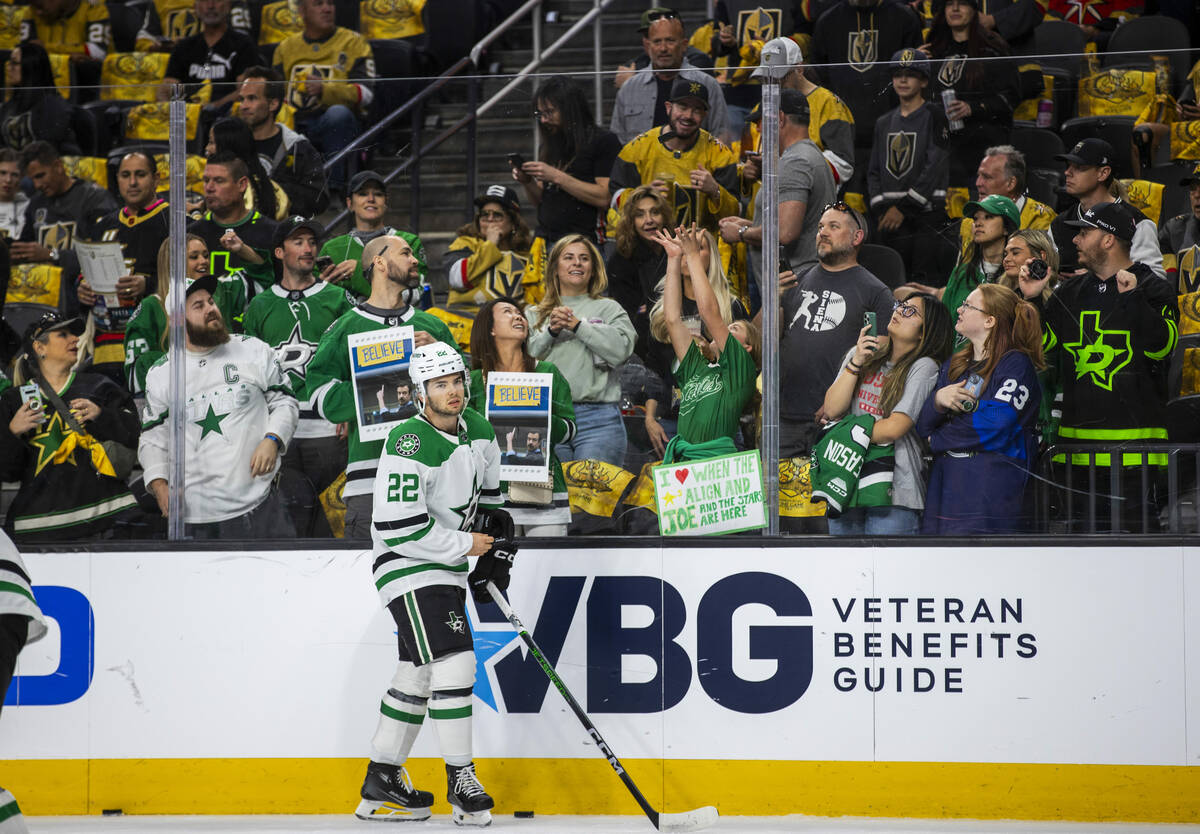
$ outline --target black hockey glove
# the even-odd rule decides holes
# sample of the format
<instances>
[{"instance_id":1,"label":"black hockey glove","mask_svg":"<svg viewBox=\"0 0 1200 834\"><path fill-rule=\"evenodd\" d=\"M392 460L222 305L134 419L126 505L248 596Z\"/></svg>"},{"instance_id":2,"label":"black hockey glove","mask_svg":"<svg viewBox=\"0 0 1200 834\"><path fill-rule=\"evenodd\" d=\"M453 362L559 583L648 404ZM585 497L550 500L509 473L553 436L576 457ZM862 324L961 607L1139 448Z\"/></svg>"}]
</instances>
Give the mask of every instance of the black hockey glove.
<instances>
[{"instance_id":1,"label":"black hockey glove","mask_svg":"<svg viewBox=\"0 0 1200 834\"><path fill-rule=\"evenodd\" d=\"M502 509L481 511L476 524L478 532L492 536L494 540L490 549L478 559L474 570L469 574L468 583L476 603L491 602L491 596L486 587L489 581L495 583L497 589L503 591L507 589L510 580L509 573L518 548L514 536L515 529L510 515Z\"/></svg>"}]
</instances>

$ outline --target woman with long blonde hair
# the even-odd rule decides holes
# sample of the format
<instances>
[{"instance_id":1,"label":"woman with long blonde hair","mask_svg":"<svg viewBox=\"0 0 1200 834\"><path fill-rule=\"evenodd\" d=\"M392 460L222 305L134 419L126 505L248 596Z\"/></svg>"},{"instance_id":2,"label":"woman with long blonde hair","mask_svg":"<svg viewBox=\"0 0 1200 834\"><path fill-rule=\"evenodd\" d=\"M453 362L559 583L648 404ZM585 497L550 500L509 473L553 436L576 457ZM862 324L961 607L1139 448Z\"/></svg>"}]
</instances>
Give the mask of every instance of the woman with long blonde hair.
<instances>
[{"instance_id":1,"label":"woman with long blonde hair","mask_svg":"<svg viewBox=\"0 0 1200 834\"><path fill-rule=\"evenodd\" d=\"M1029 522L1024 493L1037 444L1036 424L1042 395L1037 372L1044 367L1041 321L1035 307L1004 286L982 283L961 303L955 329L967 343L944 364L917 421L917 433L928 440L934 459L927 491L922 533L932 535L968 535L1021 532Z\"/></svg>"},{"instance_id":2,"label":"woman with long blonde hair","mask_svg":"<svg viewBox=\"0 0 1200 834\"><path fill-rule=\"evenodd\" d=\"M547 259L545 296L530 315L529 353L556 366L571 384L577 429L576 437L555 447L561 461L592 459L623 466L627 438L619 404L621 394L619 368L632 355L636 334L628 315L617 302L602 295L607 286L607 272L597 249L585 236L573 233L556 242Z\"/></svg>"},{"instance_id":3,"label":"woman with long blonde hair","mask_svg":"<svg viewBox=\"0 0 1200 834\"><path fill-rule=\"evenodd\" d=\"M606 265L610 284L608 294L626 310L639 336L635 352L645 360L650 346L649 325L649 312L656 295L656 288L666 270L666 254L654 239L656 233L667 227L673 212L665 198L651 186L638 186L622 201L614 231L615 249L609 255Z\"/></svg>"}]
</instances>

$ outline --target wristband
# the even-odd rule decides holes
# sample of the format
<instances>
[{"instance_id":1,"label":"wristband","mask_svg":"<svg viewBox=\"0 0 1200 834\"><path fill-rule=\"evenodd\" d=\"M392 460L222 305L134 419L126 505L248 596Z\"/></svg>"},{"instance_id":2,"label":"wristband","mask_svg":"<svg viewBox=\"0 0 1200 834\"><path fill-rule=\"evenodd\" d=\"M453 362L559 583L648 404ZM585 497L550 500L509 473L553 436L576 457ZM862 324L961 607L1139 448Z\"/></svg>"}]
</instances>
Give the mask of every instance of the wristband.
<instances>
[{"instance_id":1,"label":"wristband","mask_svg":"<svg viewBox=\"0 0 1200 834\"><path fill-rule=\"evenodd\" d=\"M272 433L266 434L264 439L269 439L274 441L277 446L278 450L282 451L284 444L280 437Z\"/></svg>"},{"instance_id":2,"label":"wristband","mask_svg":"<svg viewBox=\"0 0 1200 834\"><path fill-rule=\"evenodd\" d=\"M571 328L571 332L577 333L579 327L582 323L582 319L577 319L576 324Z\"/></svg>"},{"instance_id":3,"label":"wristband","mask_svg":"<svg viewBox=\"0 0 1200 834\"><path fill-rule=\"evenodd\" d=\"M738 235L739 241L745 242L744 234L750 227L749 225L741 225L738 229Z\"/></svg>"}]
</instances>

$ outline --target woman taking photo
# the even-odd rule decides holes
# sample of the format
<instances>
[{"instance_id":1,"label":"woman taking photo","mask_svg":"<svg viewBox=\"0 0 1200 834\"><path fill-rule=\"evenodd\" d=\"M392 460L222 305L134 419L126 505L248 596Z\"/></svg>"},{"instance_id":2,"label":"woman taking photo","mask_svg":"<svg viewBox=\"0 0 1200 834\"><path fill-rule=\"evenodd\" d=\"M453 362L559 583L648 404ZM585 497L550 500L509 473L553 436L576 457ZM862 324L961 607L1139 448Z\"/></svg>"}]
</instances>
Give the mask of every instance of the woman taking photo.
<instances>
[{"instance_id":1,"label":"woman taking photo","mask_svg":"<svg viewBox=\"0 0 1200 834\"><path fill-rule=\"evenodd\" d=\"M713 244L710 232L679 226L673 239L660 231L655 238L669 256L660 302L655 306L678 363L674 371L674 381L681 391L676 437L666 444L663 457L666 462L712 457L735 452L740 418L755 395L758 372L759 333L752 323L743 318L730 322L728 289L721 298L708 280L692 280L695 310L710 338L705 339L697 328L690 328L684 317L683 264L687 264L691 275L703 275L711 262L719 264L719 259L702 255L703 241Z\"/></svg>"},{"instance_id":2,"label":"woman taking photo","mask_svg":"<svg viewBox=\"0 0 1200 834\"><path fill-rule=\"evenodd\" d=\"M1021 532L1029 525L1023 496L1037 442L1036 425L1041 397L1037 373L1044 365L1041 347L1041 323L1034 307L1003 286L987 284L975 288L962 303L955 328L968 342L941 367L933 392L926 400L917 421L917 434L928 439L934 458L927 491L922 533L929 535L968 535Z\"/></svg>"},{"instance_id":3,"label":"woman taking photo","mask_svg":"<svg viewBox=\"0 0 1200 834\"><path fill-rule=\"evenodd\" d=\"M541 437L543 452L549 454L549 469L553 485L549 503L543 504L514 500L509 482L501 482L505 507L517 528L517 536L566 536L571 517L566 486L560 462L554 452L554 444L570 443L575 432L575 419L570 387L566 379L552 363L535 359L528 350L529 325L517 303L508 297L487 302L480 310L472 330L470 351L473 365L470 380L470 406L481 414L486 414L487 380L490 372L541 373L553 375L549 441ZM502 455L513 452L510 438L498 438Z\"/></svg>"},{"instance_id":4,"label":"woman taking photo","mask_svg":"<svg viewBox=\"0 0 1200 834\"><path fill-rule=\"evenodd\" d=\"M727 328L741 321L734 330L744 335L747 331L746 320L750 319L744 306L731 292L719 255L715 255L717 243L714 236L706 230L697 229L688 231L687 240L697 244L695 257L683 257L676 263L681 277L681 297L676 309L682 323L693 336L700 337L704 329L718 345L724 345L724 338L717 339L700 312L698 291L700 283L709 287L705 295L714 299L721 322ZM650 398L645 403L645 427L653 448L661 457L670 438L675 434L677 418L681 403L675 393L683 388L677 372L677 365L681 360L668 326L666 290L668 278L664 277L655 288L656 301L649 314L649 327L652 338L647 349L646 366L658 375L668 396L663 402ZM668 252L673 251L661 241L667 239L677 249L683 241L675 241L661 232L655 236L656 245ZM694 275L700 275L703 280L695 281Z\"/></svg>"},{"instance_id":5,"label":"woman taking photo","mask_svg":"<svg viewBox=\"0 0 1200 834\"><path fill-rule=\"evenodd\" d=\"M550 244L568 234L580 234L597 243L598 211L607 209L610 200L609 175L622 146L615 134L597 125L583 90L576 82L564 76L552 76L544 81L534 94L535 111L540 137L540 159L524 163L513 169L513 177L522 184L531 203L538 208L536 235Z\"/></svg>"},{"instance_id":6,"label":"woman taking photo","mask_svg":"<svg viewBox=\"0 0 1200 834\"><path fill-rule=\"evenodd\" d=\"M112 537L115 525L138 514L137 502L114 466L115 450L106 450L102 442L117 441L131 456L138 443L139 423L130 395L103 375L77 372L79 337L85 326L80 319L63 320L57 313L47 313L26 330L16 370L15 384L0 396L0 481L20 481L20 487L6 516L6 529L15 542L95 540Z\"/></svg>"},{"instance_id":7,"label":"woman taking photo","mask_svg":"<svg viewBox=\"0 0 1200 834\"><path fill-rule=\"evenodd\" d=\"M1059 256L1048 233L1042 230L1022 229L1012 234L1005 245L1002 267L1003 273L998 283L1012 290L1038 307L1049 298L1058 281ZM1034 260L1042 260L1048 269L1039 277L1031 276L1029 270Z\"/></svg>"},{"instance_id":8,"label":"woman taking photo","mask_svg":"<svg viewBox=\"0 0 1200 834\"><path fill-rule=\"evenodd\" d=\"M649 343L649 311L658 292L656 288L665 273L667 255L655 239L656 233L665 228L672 213L667 201L652 186L639 186L622 202L618 219L615 225L615 248L607 262L610 296L619 303L629 316L638 334L636 353L644 360L648 359L647 350Z\"/></svg>"},{"instance_id":9,"label":"woman taking photo","mask_svg":"<svg viewBox=\"0 0 1200 834\"><path fill-rule=\"evenodd\" d=\"M876 417L870 438L872 445L894 444L895 460L891 506L846 508L838 518L828 518L829 532L835 535L913 535L918 532L925 503L926 469L923 444L915 429L916 418L934 386L940 364L949 356L955 336L948 312L934 295L917 292L898 304L883 335L871 336L868 327L863 327L856 345L845 355L842 371L827 391L823 406L827 419L871 414Z\"/></svg>"},{"instance_id":10,"label":"woman taking photo","mask_svg":"<svg viewBox=\"0 0 1200 834\"><path fill-rule=\"evenodd\" d=\"M595 246L584 235L568 235L557 242L548 257L546 293L531 317L533 328L529 342L529 353L554 364L571 383L577 430L575 437L560 444L556 451L561 461L592 459L623 466L627 437L619 405L621 393L619 368L632 353L636 336L630 319L618 303L601 295L608 285L606 270Z\"/></svg>"}]
</instances>

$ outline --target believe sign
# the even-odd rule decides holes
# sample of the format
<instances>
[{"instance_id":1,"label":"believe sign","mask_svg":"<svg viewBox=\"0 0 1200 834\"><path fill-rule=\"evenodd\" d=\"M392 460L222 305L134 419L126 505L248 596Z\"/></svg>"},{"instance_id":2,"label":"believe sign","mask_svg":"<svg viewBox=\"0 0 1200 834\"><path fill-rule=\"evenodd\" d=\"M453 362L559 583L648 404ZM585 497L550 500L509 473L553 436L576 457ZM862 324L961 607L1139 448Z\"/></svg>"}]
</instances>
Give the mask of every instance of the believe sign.
<instances>
[{"instance_id":1,"label":"believe sign","mask_svg":"<svg viewBox=\"0 0 1200 834\"><path fill-rule=\"evenodd\" d=\"M749 451L715 458L660 465L653 468L653 479L661 534L665 536L723 534L763 528L766 524L763 488L760 460L756 452Z\"/></svg>"}]
</instances>

